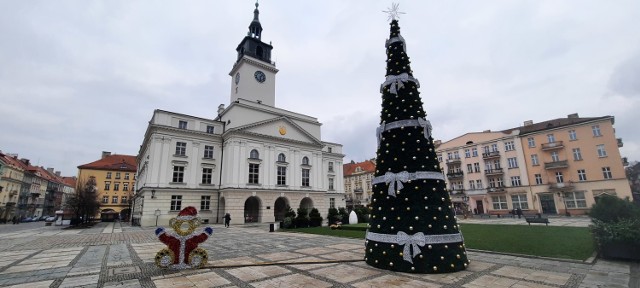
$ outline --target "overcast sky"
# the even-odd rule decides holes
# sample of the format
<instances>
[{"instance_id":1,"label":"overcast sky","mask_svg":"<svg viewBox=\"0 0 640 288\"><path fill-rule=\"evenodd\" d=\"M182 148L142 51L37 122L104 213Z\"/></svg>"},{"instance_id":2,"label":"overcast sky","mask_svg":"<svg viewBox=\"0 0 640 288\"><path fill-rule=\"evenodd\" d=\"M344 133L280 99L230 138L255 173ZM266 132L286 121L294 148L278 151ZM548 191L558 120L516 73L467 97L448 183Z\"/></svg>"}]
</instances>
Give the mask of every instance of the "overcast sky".
<instances>
[{"instance_id":1,"label":"overcast sky","mask_svg":"<svg viewBox=\"0 0 640 288\"><path fill-rule=\"evenodd\" d=\"M37 1L1 0L0 8L0 150L27 158L37 165L55 168L67 176L77 175L77 166L99 159L101 151L137 155L154 108L207 118L214 118L219 104L229 105L231 78L228 74L236 58L235 48L247 33L255 2L251 0L217 1ZM428 116L434 127L434 138L446 141L468 132L505 129L520 126L526 119L538 122L578 113L582 117L615 115L616 137L623 138L622 156L634 160L640 160L640 44L640 1L556 1L406 1L400 1L400 25ZM386 54L384 43L389 34L387 15L381 12L391 6L391 1L339 0L309 1L260 1L260 20L264 29L261 39L274 45L272 57L280 71L276 81L276 106L315 117L322 123L322 140L344 144L345 161L361 161L375 156L375 129L379 121L381 101L379 86L384 80Z\"/></svg>"}]
</instances>

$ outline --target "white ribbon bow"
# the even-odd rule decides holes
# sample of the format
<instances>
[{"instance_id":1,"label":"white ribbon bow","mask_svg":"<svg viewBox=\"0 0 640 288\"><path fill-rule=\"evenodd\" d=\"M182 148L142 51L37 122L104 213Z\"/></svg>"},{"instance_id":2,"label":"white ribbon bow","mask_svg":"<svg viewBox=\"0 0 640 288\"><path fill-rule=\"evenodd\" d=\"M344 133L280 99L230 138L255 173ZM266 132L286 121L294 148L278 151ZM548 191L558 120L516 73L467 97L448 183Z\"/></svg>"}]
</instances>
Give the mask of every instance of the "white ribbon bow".
<instances>
[{"instance_id":1,"label":"white ribbon bow","mask_svg":"<svg viewBox=\"0 0 640 288\"><path fill-rule=\"evenodd\" d=\"M404 232L400 231L397 234L397 243L400 245L404 245L403 252L403 260L407 261L413 264L412 258L413 258L421 253L419 246L424 246L426 243L424 235L422 232L419 232L410 236ZM411 252L410 246L413 250Z\"/></svg>"},{"instance_id":2,"label":"white ribbon bow","mask_svg":"<svg viewBox=\"0 0 640 288\"><path fill-rule=\"evenodd\" d=\"M383 131L384 133L385 127L385 122L382 122L380 126L376 128L377 142L379 148L381 140L382 136Z\"/></svg>"},{"instance_id":3,"label":"white ribbon bow","mask_svg":"<svg viewBox=\"0 0 640 288\"><path fill-rule=\"evenodd\" d=\"M406 182L408 181L410 177L410 173L407 172L407 171L403 171L396 174L389 172L385 173L384 177L384 181L389 185L388 190L388 195L395 197L396 195L396 191L403 189L403 187L402 182Z\"/></svg>"},{"instance_id":4,"label":"white ribbon bow","mask_svg":"<svg viewBox=\"0 0 640 288\"><path fill-rule=\"evenodd\" d=\"M406 73L401 73L403 74L392 76L387 76L388 80L386 81L392 80L390 87L390 93L398 95L397 91L404 87L404 82L407 82L409 79L409 75Z\"/></svg>"},{"instance_id":5,"label":"white ribbon bow","mask_svg":"<svg viewBox=\"0 0 640 288\"><path fill-rule=\"evenodd\" d=\"M425 139L430 139L428 138L431 137L432 124L431 126L430 121L420 117L417 119L420 126L423 127Z\"/></svg>"}]
</instances>

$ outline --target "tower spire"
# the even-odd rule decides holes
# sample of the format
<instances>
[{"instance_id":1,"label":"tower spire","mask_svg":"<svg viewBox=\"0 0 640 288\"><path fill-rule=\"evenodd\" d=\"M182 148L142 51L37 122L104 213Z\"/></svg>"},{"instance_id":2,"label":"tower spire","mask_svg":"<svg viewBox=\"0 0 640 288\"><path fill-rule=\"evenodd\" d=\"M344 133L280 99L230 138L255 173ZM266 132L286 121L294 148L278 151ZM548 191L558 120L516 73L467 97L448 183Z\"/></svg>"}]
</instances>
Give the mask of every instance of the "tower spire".
<instances>
[{"instance_id":1,"label":"tower spire","mask_svg":"<svg viewBox=\"0 0 640 288\"><path fill-rule=\"evenodd\" d=\"M259 8L258 10L259 4L257 0L256 0L254 12L254 17L252 21L249 26L249 29L248 36L260 39L261 37L262 28L259 19Z\"/></svg>"}]
</instances>

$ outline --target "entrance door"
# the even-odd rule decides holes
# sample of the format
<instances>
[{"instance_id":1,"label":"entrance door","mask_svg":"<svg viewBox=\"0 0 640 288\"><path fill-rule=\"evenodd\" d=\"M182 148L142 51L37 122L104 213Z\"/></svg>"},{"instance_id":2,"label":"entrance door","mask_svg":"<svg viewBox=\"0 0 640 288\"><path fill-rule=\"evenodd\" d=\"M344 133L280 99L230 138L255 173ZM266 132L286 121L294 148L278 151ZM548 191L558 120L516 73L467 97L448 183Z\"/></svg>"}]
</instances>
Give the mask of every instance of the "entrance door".
<instances>
[{"instance_id":1,"label":"entrance door","mask_svg":"<svg viewBox=\"0 0 640 288\"><path fill-rule=\"evenodd\" d=\"M275 201L274 208L274 213L275 221L277 221L275 222L284 221L284 216L287 211L287 202L286 198L282 197L280 197Z\"/></svg>"},{"instance_id":2,"label":"entrance door","mask_svg":"<svg viewBox=\"0 0 640 288\"><path fill-rule=\"evenodd\" d=\"M245 202L244 212L245 216L245 223L259 223L260 221L259 217L260 201L257 197L253 196L248 198Z\"/></svg>"},{"instance_id":3,"label":"entrance door","mask_svg":"<svg viewBox=\"0 0 640 288\"><path fill-rule=\"evenodd\" d=\"M480 214L484 214L483 201L481 200L476 200L476 205L477 213Z\"/></svg>"},{"instance_id":4,"label":"entrance door","mask_svg":"<svg viewBox=\"0 0 640 288\"><path fill-rule=\"evenodd\" d=\"M539 194L539 197L543 214L557 214L553 194Z\"/></svg>"}]
</instances>

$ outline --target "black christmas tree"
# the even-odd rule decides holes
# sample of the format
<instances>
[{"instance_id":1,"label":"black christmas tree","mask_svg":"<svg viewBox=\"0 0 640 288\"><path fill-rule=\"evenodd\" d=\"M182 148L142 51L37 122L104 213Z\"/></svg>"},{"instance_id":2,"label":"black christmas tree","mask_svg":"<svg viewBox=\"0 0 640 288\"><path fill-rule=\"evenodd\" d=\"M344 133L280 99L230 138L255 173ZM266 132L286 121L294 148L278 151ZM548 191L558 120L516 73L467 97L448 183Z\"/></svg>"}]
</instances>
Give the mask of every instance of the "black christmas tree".
<instances>
[{"instance_id":1,"label":"black christmas tree","mask_svg":"<svg viewBox=\"0 0 640 288\"><path fill-rule=\"evenodd\" d=\"M390 37L386 42L387 60L386 81L381 85L382 101L381 123L377 130L378 145L376 174L373 181L372 214L366 238L366 252L365 259L368 264L378 268L396 271L415 273L445 273L459 271L465 269L469 263L450 197L437 158L431 134L431 126L426 117L418 90L420 86L418 80L414 79L406 49L406 43L401 35L397 19L397 4L391 12Z\"/></svg>"}]
</instances>

